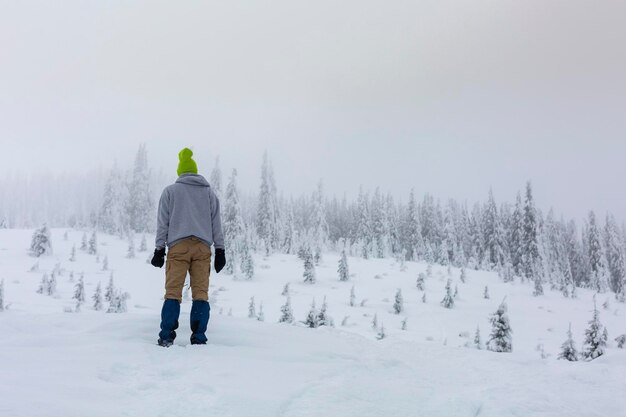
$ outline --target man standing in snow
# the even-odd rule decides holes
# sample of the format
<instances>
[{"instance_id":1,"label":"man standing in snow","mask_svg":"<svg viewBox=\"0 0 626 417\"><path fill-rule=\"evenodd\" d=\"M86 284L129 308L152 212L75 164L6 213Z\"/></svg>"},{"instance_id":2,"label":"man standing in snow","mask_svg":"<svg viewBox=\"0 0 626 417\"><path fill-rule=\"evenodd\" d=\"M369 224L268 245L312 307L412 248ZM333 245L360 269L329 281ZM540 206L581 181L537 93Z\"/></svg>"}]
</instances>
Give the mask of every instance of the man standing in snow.
<instances>
[{"instance_id":1,"label":"man standing in snow","mask_svg":"<svg viewBox=\"0 0 626 417\"><path fill-rule=\"evenodd\" d=\"M153 266L161 268L165 262L165 247L168 247L165 284L165 299L162 309L158 345L166 347L171 346L176 336L183 289L187 272L189 272L193 300L190 318L192 344L206 344L207 339L205 334L210 314L210 306L208 302L209 277L211 265L211 244L215 247L214 269L218 274L225 265L224 240L221 222L219 200L204 177L197 174L198 170L191 149L185 148L179 153L178 178L175 183L165 188L159 202L156 241L156 248L151 262Z\"/></svg>"}]
</instances>

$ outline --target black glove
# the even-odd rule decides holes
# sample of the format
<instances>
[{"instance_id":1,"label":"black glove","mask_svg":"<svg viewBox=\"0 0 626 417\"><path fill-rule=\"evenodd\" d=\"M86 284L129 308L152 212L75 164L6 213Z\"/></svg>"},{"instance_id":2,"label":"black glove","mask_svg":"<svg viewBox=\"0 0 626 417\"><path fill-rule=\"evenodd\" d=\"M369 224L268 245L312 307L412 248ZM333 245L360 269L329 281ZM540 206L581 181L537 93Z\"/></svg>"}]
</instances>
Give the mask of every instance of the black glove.
<instances>
[{"instance_id":1,"label":"black glove","mask_svg":"<svg viewBox=\"0 0 626 417\"><path fill-rule=\"evenodd\" d=\"M158 248L154 250L154 255L151 261L151 264L155 267L162 268L165 262L165 253L166 255L165 248L158 249Z\"/></svg>"},{"instance_id":2,"label":"black glove","mask_svg":"<svg viewBox=\"0 0 626 417\"><path fill-rule=\"evenodd\" d=\"M218 273L222 270L226 263L225 254L225 253L224 249L215 249L215 255L214 266L216 273Z\"/></svg>"}]
</instances>

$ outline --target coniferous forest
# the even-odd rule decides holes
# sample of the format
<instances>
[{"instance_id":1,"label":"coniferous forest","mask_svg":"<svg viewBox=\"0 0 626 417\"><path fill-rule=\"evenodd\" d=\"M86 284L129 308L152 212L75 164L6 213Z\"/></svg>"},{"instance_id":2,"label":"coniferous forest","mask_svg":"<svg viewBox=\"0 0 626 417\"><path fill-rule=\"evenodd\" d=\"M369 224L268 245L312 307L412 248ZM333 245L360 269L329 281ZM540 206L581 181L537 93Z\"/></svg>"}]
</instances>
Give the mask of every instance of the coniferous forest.
<instances>
[{"instance_id":1,"label":"coniferous forest","mask_svg":"<svg viewBox=\"0 0 626 417\"><path fill-rule=\"evenodd\" d=\"M242 272L250 278L254 274L250 251L264 254L279 253L304 255L309 252L317 263L325 250L346 251L349 255L370 258L392 257L404 261L416 261L467 268L497 271L502 280L527 282L536 296L542 295L545 287L559 291L566 297L576 297L576 288L589 288L601 293L612 292L619 301L626 302L626 227L611 214L599 215L592 211L581 221L565 219L551 209L546 212L537 207L532 188L541 184L526 183L513 202L498 201L485 183L487 201L471 203L452 200L440 201L432 194L418 195L409 189L405 198L395 197L378 188L372 190L360 187L355 201L325 193L323 183L309 193L287 197L279 191L271 160L266 153L261 160L259 185L256 191L246 193L239 189L236 169L222 173L218 157L207 179L220 198L227 245L228 273ZM149 164L147 147L143 144L137 152L133 166L126 169L116 166L94 177L54 177L38 183L36 179L8 178L0 181L0 227L38 227L45 223L50 227L70 227L100 231L124 238L130 235L153 232L155 225L155 216L160 190L168 183L164 176L154 174ZM29 183L29 194L18 192L24 181Z\"/></svg>"}]
</instances>

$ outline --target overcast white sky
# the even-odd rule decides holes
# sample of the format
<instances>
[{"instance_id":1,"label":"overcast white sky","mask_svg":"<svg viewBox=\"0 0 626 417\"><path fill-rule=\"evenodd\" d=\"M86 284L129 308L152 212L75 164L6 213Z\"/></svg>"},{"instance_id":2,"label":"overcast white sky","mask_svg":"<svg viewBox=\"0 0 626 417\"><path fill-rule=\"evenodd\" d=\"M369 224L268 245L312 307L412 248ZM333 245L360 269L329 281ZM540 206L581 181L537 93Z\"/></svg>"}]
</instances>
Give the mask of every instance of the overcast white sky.
<instances>
[{"instance_id":1,"label":"overcast white sky","mask_svg":"<svg viewBox=\"0 0 626 417\"><path fill-rule=\"evenodd\" d=\"M588 208L611 211L626 220L626 45L626 1L539 0L315 1L91 1L36 2L0 0L0 173L51 170L84 171L97 166L110 167L114 159L129 164L139 143L147 142L152 165L175 170L178 149L193 144L201 171L208 174L215 154L221 155L223 168L238 167L243 188L257 189L261 154L266 148L274 162L279 188L295 194L311 191L320 177L331 194L378 186L404 197L411 187L443 198L484 199L491 185L498 199L511 199L528 178L534 182L539 202L571 216L582 217Z\"/></svg>"}]
</instances>

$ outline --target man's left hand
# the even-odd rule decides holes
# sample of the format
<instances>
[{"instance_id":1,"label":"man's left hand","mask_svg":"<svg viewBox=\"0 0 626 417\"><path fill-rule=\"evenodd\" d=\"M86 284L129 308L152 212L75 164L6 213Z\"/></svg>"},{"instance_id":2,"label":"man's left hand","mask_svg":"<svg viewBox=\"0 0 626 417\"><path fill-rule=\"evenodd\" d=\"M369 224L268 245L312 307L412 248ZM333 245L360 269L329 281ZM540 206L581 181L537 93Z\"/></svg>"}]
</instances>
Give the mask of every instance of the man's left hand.
<instances>
[{"instance_id":1,"label":"man's left hand","mask_svg":"<svg viewBox=\"0 0 626 417\"><path fill-rule=\"evenodd\" d=\"M164 266L165 260L165 248L161 248L159 249L155 249L154 255L151 261L151 264L156 267L160 268Z\"/></svg>"}]
</instances>

